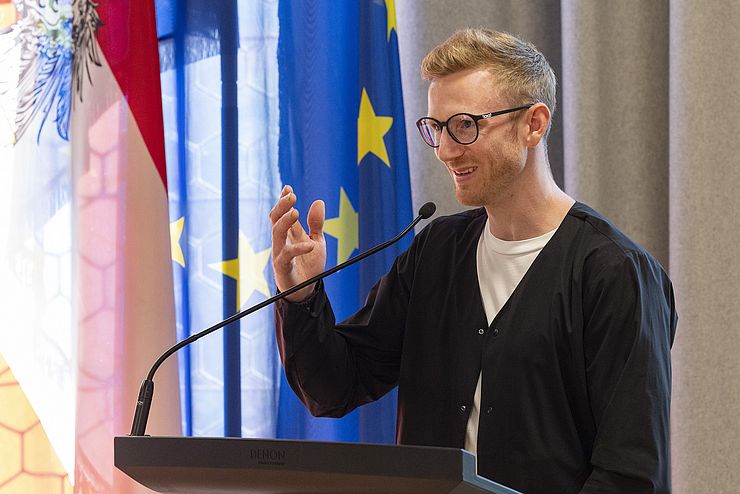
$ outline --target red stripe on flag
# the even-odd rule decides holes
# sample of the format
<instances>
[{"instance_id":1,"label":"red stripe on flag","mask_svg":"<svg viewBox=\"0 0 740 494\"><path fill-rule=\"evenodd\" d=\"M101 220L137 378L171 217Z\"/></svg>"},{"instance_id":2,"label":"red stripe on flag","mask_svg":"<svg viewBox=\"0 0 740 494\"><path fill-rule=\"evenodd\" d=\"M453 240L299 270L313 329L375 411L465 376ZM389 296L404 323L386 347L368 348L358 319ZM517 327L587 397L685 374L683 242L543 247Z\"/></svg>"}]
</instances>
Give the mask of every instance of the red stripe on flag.
<instances>
[{"instance_id":1,"label":"red stripe on flag","mask_svg":"<svg viewBox=\"0 0 740 494\"><path fill-rule=\"evenodd\" d=\"M115 77L132 113L166 190L167 183L159 65L158 43L154 5L152 0L111 1L101 0L97 10L104 25L98 29L97 37L99 45Z\"/></svg>"}]
</instances>

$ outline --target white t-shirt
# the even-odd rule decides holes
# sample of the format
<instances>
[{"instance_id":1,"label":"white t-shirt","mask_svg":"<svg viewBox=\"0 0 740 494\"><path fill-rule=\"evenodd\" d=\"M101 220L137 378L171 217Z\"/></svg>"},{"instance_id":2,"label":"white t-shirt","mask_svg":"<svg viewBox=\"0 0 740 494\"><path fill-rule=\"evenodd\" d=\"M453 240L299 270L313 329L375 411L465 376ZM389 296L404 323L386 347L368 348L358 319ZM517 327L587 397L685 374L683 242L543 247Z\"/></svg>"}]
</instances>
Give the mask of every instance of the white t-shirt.
<instances>
[{"instance_id":1,"label":"white t-shirt","mask_svg":"<svg viewBox=\"0 0 740 494\"><path fill-rule=\"evenodd\" d=\"M491 232L488 220L479 239L477 250L477 271L482 301L489 327L499 311L511 295L537 256L554 234L557 228L540 236L529 239L516 241L507 241L496 238ZM465 442L465 449L477 455L477 444L478 428L480 413L482 372L478 380L475 392L473 406L467 424Z\"/></svg>"}]
</instances>

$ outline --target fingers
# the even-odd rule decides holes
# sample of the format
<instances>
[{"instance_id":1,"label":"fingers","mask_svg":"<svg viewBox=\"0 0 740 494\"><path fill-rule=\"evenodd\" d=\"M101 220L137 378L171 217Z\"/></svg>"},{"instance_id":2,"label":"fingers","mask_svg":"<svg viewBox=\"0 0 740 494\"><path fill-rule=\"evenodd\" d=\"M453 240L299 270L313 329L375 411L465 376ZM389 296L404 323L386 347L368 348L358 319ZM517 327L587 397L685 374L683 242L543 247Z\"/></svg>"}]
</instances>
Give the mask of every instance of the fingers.
<instances>
[{"instance_id":1,"label":"fingers","mask_svg":"<svg viewBox=\"0 0 740 494\"><path fill-rule=\"evenodd\" d=\"M309 235L312 240L320 240L323 236L323 227L325 219L325 203L321 200L317 200L312 203L308 213L307 222L309 229Z\"/></svg>"},{"instance_id":2,"label":"fingers","mask_svg":"<svg viewBox=\"0 0 740 494\"><path fill-rule=\"evenodd\" d=\"M315 248L315 243L309 241L307 242L302 242L286 245L273 259L274 266L279 267L288 267L296 257L309 253Z\"/></svg>"},{"instance_id":3,"label":"fingers","mask_svg":"<svg viewBox=\"0 0 740 494\"><path fill-rule=\"evenodd\" d=\"M290 231L292 241L302 241L306 235L299 223L297 223L298 217L298 213L294 208L297 200L296 196L289 185L285 185L282 190L279 199L270 212L269 215L272 226L273 253L278 252L284 247Z\"/></svg>"},{"instance_id":4,"label":"fingers","mask_svg":"<svg viewBox=\"0 0 740 494\"><path fill-rule=\"evenodd\" d=\"M282 190L279 199L269 214L271 222L273 225L291 209L295 204L297 199L290 186L286 185Z\"/></svg>"},{"instance_id":5,"label":"fingers","mask_svg":"<svg viewBox=\"0 0 740 494\"><path fill-rule=\"evenodd\" d=\"M299 215L297 209L291 208L276 220L270 219L273 221L272 234L272 243L273 257L285 249L288 242L288 235L291 231L291 243L295 243L296 241L300 241L302 229L298 222ZM306 236L304 231L303 236Z\"/></svg>"},{"instance_id":6,"label":"fingers","mask_svg":"<svg viewBox=\"0 0 740 494\"><path fill-rule=\"evenodd\" d=\"M325 263L325 246L323 234L323 228L325 220L325 205L321 200L314 201L309 210L307 217L307 222L310 235L306 233L299 220L299 215L295 207L297 200L292 188L286 185L281 191L279 199L269 214L272 225L272 261L276 284L280 290L285 290L307 279L315 273L320 272ZM296 301L305 298L312 293L312 288L308 287L292 295L287 299Z\"/></svg>"},{"instance_id":7,"label":"fingers","mask_svg":"<svg viewBox=\"0 0 740 494\"><path fill-rule=\"evenodd\" d=\"M290 186L286 185L281 192L280 198L270 212L270 220L272 224L272 243L273 259L276 264L283 266L290 262L294 257L313 251L313 243L308 240L323 242L323 227L325 219L325 203L320 200L314 201L309 210L307 220L310 233L308 236L298 220L299 216L298 211L294 208L297 199Z\"/></svg>"}]
</instances>

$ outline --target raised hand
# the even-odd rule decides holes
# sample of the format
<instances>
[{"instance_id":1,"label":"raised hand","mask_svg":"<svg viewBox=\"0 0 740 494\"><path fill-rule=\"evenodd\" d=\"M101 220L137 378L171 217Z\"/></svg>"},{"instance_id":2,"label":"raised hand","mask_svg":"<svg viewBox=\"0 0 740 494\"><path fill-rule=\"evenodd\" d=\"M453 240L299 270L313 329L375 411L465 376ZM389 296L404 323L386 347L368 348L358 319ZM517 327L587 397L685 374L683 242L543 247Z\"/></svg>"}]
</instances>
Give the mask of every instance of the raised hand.
<instances>
[{"instance_id":1,"label":"raised hand","mask_svg":"<svg viewBox=\"0 0 740 494\"><path fill-rule=\"evenodd\" d=\"M324 270L326 261L326 248L323 230L325 215L325 207L324 202L320 200L314 201L309 210L307 220L309 230L307 234L298 220L299 216L298 212L294 207L296 203L296 196L290 186L286 185L281 192L281 197L270 212L270 220L272 224L272 261L275 279L278 289L284 291L318 274ZM289 301L298 302L306 299L313 293L314 287L310 286L286 297Z\"/></svg>"}]
</instances>

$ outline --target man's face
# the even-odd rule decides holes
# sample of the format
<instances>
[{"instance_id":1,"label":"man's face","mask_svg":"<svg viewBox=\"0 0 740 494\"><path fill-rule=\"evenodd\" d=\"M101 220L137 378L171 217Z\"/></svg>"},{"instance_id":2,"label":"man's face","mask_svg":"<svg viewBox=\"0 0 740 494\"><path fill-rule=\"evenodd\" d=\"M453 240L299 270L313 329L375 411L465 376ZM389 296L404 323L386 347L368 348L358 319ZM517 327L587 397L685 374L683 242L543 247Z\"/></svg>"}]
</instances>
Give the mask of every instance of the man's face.
<instances>
[{"instance_id":1,"label":"man's face","mask_svg":"<svg viewBox=\"0 0 740 494\"><path fill-rule=\"evenodd\" d=\"M456 197L461 204L468 206L489 206L506 199L510 187L517 179L523 170L526 159L526 147L518 143L516 123L521 114L517 112L478 121L479 135L476 141L468 145L459 144L450 137L446 127L442 134L440 145L435 151L438 159L445 164L453 180ZM464 112L476 115L506 109L513 102L504 100L494 89L494 79L490 72L483 70L470 70L435 79L429 87L428 98L429 116L443 122L456 113Z\"/></svg>"}]
</instances>

